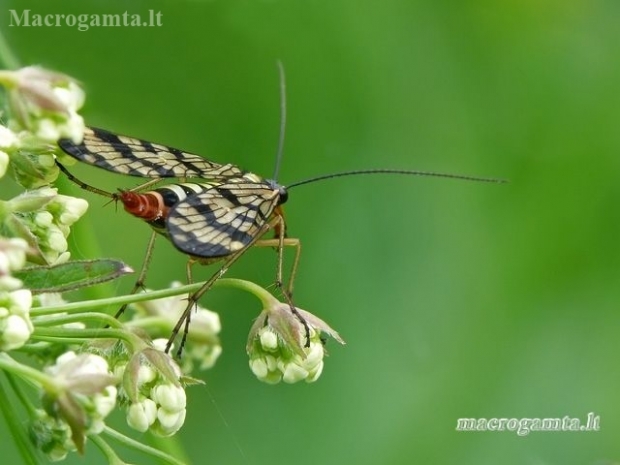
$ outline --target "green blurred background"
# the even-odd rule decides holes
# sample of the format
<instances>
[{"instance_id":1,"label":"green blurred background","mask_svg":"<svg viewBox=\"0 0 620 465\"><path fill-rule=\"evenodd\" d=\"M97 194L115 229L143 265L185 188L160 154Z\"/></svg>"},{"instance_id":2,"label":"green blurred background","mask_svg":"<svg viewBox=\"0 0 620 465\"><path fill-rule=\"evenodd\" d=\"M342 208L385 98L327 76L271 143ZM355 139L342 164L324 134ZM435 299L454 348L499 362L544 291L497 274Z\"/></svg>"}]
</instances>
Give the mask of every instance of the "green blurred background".
<instances>
[{"instance_id":1,"label":"green blurred background","mask_svg":"<svg viewBox=\"0 0 620 465\"><path fill-rule=\"evenodd\" d=\"M287 73L288 113L285 153L280 179L285 184L319 174L358 168L395 167L508 178L511 184L493 185L425 178L376 176L336 180L293 189L286 207L290 234L301 239L303 246L295 303L329 321L349 343L343 348L332 343L322 378L315 385L263 385L248 371L244 343L251 321L260 309L251 296L228 290L214 290L202 302L222 315L224 352L216 367L203 375L207 385L189 388L188 417L179 437L192 463L237 464L295 463L300 464L610 464L620 460L620 313L619 199L620 145L620 1L596 0L434 2L430 0L196 1L2 1L0 26L23 64L40 64L78 77L87 89L87 123L182 148L268 176L273 172L279 122L277 59L283 60ZM90 207L79 234L95 236L97 245L72 241L74 258L119 257L138 268L149 233L148 227L90 195ZM38 13L145 13L150 9L162 12L162 28L95 28L82 32L70 27L27 28L9 27L8 9ZM455 432L458 417L585 417L589 411L601 416L600 433L536 432L521 438L513 432ZM185 258L163 240L159 242L147 285L158 289L184 277ZM229 274L269 285L274 277L275 253L254 249ZM87 167L73 169L86 182L111 190L129 180ZM73 456L64 463L104 463L91 443L86 458ZM126 293L133 281L127 277L111 290ZM142 456L120 451L132 463L151 463ZM1 446L8 464L14 451L6 438ZM197 276L204 279L214 270L200 269ZM72 194L84 194L65 184Z\"/></svg>"}]
</instances>

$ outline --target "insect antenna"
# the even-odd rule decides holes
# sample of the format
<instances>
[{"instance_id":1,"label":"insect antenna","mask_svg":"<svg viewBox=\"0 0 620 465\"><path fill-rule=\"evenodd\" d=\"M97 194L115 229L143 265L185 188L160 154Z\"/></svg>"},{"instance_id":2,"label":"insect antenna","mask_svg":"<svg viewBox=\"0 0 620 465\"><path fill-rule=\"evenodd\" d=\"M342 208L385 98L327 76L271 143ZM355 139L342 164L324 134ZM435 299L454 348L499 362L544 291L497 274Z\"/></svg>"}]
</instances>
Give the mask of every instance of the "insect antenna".
<instances>
[{"instance_id":1,"label":"insect antenna","mask_svg":"<svg viewBox=\"0 0 620 465\"><path fill-rule=\"evenodd\" d=\"M278 145L276 157L276 161L274 169L273 180L277 180L278 179L283 153L284 142L285 138L286 120L286 83L284 67L281 61L277 59L277 64L279 73L280 91L280 123Z\"/></svg>"},{"instance_id":2,"label":"insect antenna","mask_svg":"<svg viewBox=\"0 0 620 465\"><path fill-rule=\"evenodd\" d=\"M365 169L361 170L355 170L321 175L303 180L287 185L285 189L290 189L299 186L329 179L350 176L378 174L392 174L409 175L446 178L453 179L477 182L498 183L507 183L508 181L503 179L479 177L475 176L461 175L445 173L414 170L386 169Z\"/></svg>"}]
</instances>

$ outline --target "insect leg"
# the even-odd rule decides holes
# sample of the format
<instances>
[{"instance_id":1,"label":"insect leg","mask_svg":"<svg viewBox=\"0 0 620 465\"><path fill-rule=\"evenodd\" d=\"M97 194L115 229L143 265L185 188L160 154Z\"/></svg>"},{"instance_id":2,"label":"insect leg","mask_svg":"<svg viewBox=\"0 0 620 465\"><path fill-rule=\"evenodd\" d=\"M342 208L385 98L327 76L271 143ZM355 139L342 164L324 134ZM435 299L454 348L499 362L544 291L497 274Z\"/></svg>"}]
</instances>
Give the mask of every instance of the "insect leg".
<instances>
[{"instance_id":1,"label":"insect leg","mask_svg":"<svg viewBox=\"0 0 620 465\"><path fill-rule=\"evenodd\" d=\"M229 267L241 257L249 248L257 243L261 237L278 222L274 219L269 222L264 224L258 231L252 241L250 242L242 249L229 256L219 270L215 273L204 283L202 287L188 298L188 305L177 322L166 345L165 352L169 352L173 343L181 328L189 317L192 310L197 302L213 285L217 280L225 274ZM179 347L176 352L176 356L180 358L182 354L183 348L187 338L187 330L183 335Z\"/></svg>"},{"instance_id":2,"label":"insect leg","mask_svg":"<svg viewBox=\"0 0 620 465\"><path fill-rule=\"evenodd\" d=\"M152 231L147 247L144 260L137 280L134 285L134 286L129 295L134 295L138 290L143 289L147 271L151 260L154 248L155 241L157 234L155 231ZM118 319L124 312L129 304L124 304L116 313L114 317Z\"/></svg>"},{"instance_id":3,"label":"insect leg","mask_svg":"<svg viewBox=\"0 0 620 465\"><path fill-rule=\"evenodd\" d=\"M288 238L284 237L284 233L285 229L283 224L284 220L281 216L276 217L281 226L276 229L280 231L277 239L267 239L259 241L254 245L264 247L277 247L278 259L276 275L276 286L280 291L289 307L291 311L303 325L306 339L306 347L310 347L310 329L306 321L297 310L292 300L292 293L293 287L301 252L301 244L298 238ZM296 247L295 258L292 266L288 284L285 289L283 282L283 260L284 254L283 252L285 247Z\"/></svg>"},{"instance_id":4,"label":"insect leg","mask_svg":"<svg viewBox=\"0 0 620 465\"><path fill-rule=\"evenodd\" d=\"M114 199L116 198L114 194L107 192L89 185L83 182L77 178L72 174L61 164L56 160L56 164L60 170L64 173L69 180L83 189L90 192L106 197Z\"/></svg>"},{"instance_id":5,"label":"insect leg","mask_svg":"<svg viewBox=\"0 0 620 465\"><path fill-rule=\"evenodd\" d=\"M190 309L186 309L187 314L185 320L184 330L181 341L180 349L184 346L187 339L189 333L189 329L191 318L191 307L195 306L198 299L196 298L191 305ZM186 266L187 284L193 284L192 267L194 261L190 258L188 261ZM192 302L193 295L192 297L191 293L188 297L188 301ZM178 357L182 356L179 350L177 353Z\"/></svg>"}]
</instances>

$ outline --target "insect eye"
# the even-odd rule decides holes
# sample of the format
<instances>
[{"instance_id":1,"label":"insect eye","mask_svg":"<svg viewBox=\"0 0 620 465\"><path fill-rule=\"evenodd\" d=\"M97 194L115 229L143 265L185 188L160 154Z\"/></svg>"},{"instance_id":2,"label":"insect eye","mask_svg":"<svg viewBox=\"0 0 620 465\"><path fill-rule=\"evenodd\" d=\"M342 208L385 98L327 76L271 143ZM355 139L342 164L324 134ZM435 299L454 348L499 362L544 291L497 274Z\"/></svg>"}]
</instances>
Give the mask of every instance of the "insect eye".
<instances>
[{"instance_id":1,"label":"insect eye","mask_svg":"<svg viewBox=\"0 0 620 465\"><path fill-rule=\"evenodd\" d=\"M285 187L281 186L279 188L279 204L284 204L288 199L288 192Z\"/></svg>"}]
</instances>

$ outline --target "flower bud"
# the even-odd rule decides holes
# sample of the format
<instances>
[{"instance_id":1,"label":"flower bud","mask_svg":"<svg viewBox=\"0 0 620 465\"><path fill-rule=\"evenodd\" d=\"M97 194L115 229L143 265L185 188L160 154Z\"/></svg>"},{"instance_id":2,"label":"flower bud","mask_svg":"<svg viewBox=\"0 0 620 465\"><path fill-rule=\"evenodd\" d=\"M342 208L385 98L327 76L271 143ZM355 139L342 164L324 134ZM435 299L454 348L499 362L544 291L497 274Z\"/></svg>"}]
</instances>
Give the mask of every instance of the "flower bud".
<instances>
[{"instance_id":1,"label":"flower bud","mask_svg":"<svg viewBox=\"0 0 620 465\"><path fill-rule=\"evenodd\" d=\"M157 406L153 400L146 398L143 401L131 404L128 410L126 419L129 426L134 429L141 432L146 432L155 421L157 418Z\"/></svg>"},{"instance_id":2,"label":"flower bud","mask_svg":"<svg viewBox=\"0 0 620 465\"><path fill-rule=\"evenodd\" d=\"M32 303L32 296L30 290L24 289L19 289L11 292L1 291L0 296L0 350L7 351L21 347L27 342L34 328L30 319L29 314Z\"/></svg>"},{"instance_id":3,"label":"flower bud","mask_svg":"<svg viewBox=\"0 0 620 465\"><path fill-rule=\"evenodd\" d=\"M292 311L289 305L275 301L263 311L252 327L248 340L247 351L250 358L249 362L250 368L257 378L267 383L274 384L282 380L287 383L295 383L300 381L313 382L317 380L322 372L325 352L321 338L321 333L325 333L344 345L344 342L337 333L322 320L306 311L296 308Z\"/></svg>"}]
</instances>

